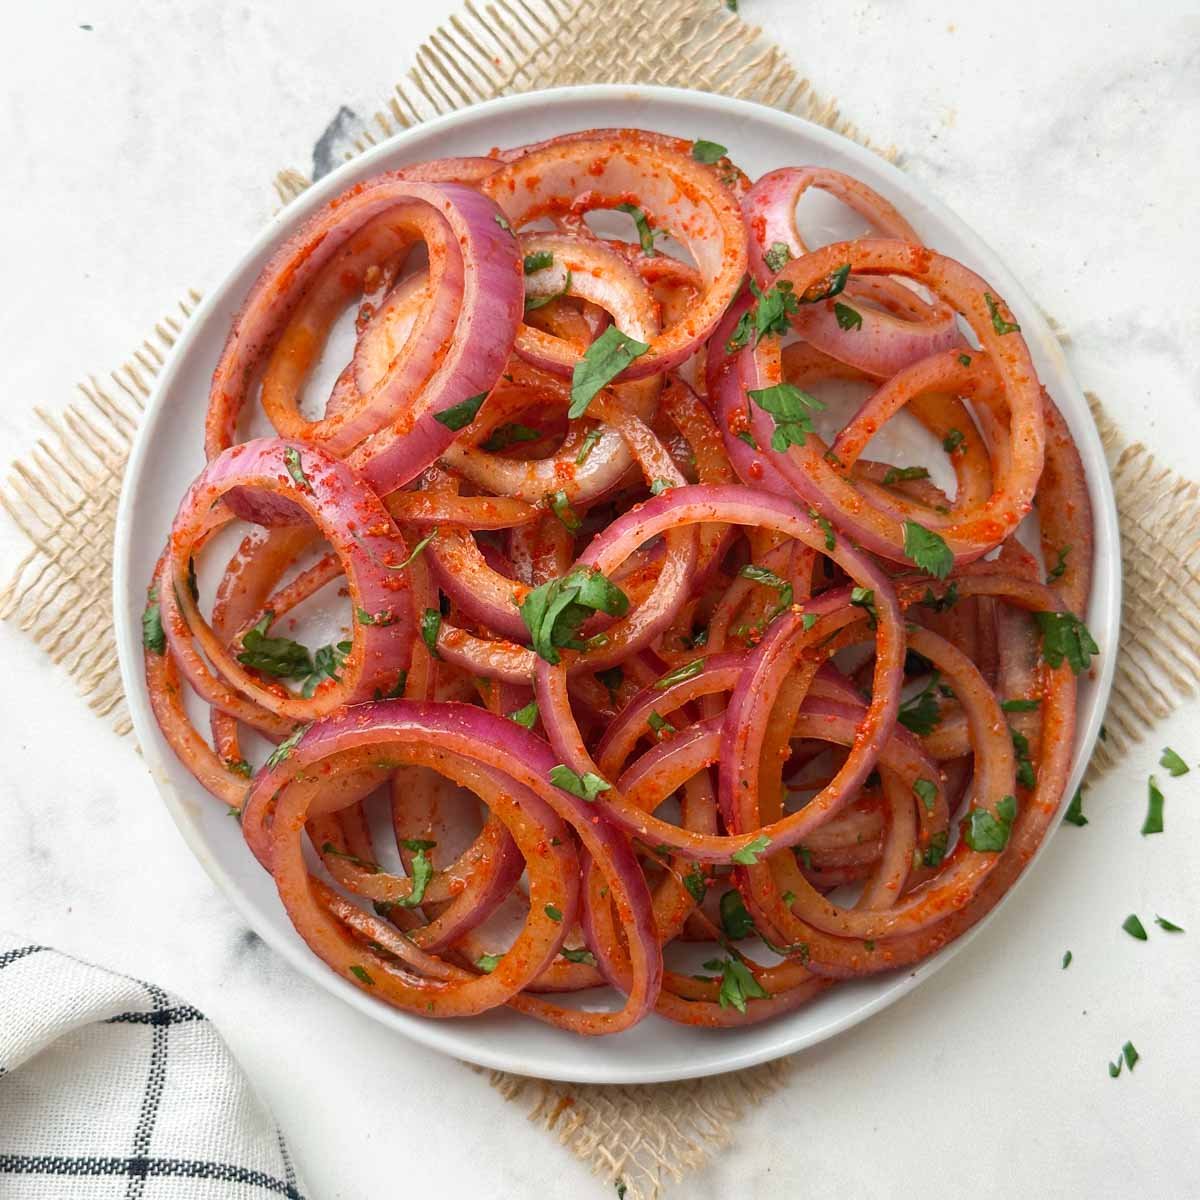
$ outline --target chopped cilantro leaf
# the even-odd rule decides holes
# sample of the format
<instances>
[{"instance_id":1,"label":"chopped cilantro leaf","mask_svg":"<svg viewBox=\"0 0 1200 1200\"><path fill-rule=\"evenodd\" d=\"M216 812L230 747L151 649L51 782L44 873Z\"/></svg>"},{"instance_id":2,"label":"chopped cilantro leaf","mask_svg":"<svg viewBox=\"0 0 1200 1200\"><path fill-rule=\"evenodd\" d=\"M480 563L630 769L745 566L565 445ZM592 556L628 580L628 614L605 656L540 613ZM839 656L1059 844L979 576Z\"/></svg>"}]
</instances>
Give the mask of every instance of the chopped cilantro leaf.
<instances>
[{"instance_id":1,"label":"chopped cilantro leaf","mask_svg":"<svg viewBox=\"0 0 1200 1200\"><path fill-rule=\"evenodd\" d=\"M1083 788L1079 787L1070 802L1064 817L1064 821L1080 827L1088 825L1088 819L1082 811Z\"/></svg>"},{"instance_id":2,"label":"chopped cilantro leaf","mask_svg":"<svg viewBox=\"0 0 1200 1200\"><path fill-rule=\"evenodd\" d=\"M1013 821L1016 815L1016 798L1007 794L996 805L995 814L985 808L974 806L968 814L963 837L966 844L975 852L999 853L1007 846Z\"/></svg>"},{"instance_id":3,"label":"chopped cilantro leaf","mask_svg":"<svg viewBox=\"0 0 1200 1200\"><path fill-rule=\"evenodd\" d=\"M766 852L770 846L769 838L765 835L761 835L731 854L731 861L739 865L755 865L758 861L758 856Z\"/></svg>"},{"instance_id":4,"label":"chopped cilantro leaf","mask_svg":"<svg viewBox=\"0 0 1200 1200\"><path fill-rule=\"evenodd\" d=\"M629 214L633 220L637 231L642 252L648 256L653 256L657 253L654 246L655 231L651 229L649 222L643 210L639 206L626 202L617 205L617 210Z\"/></svg>"},{"instance_id":5,"label":"chopped cilantro leaf","mask_svg":"<svg viewBox=\"0 0 1200 1200\"><path fill-rule=\"evenodd\" d=\"M527 729L532 729L538 718L538 701L534 699L524 706L508 714L508 719Z\"/></svg>"},{"instance_id":6,"label":"chopped cilantro leaf","mask_svg":"<svg viewBox=\"0 0 1200 1200\"><path fill-rule=\"evenodd\" d=\"M568 961L592 966L596 966L596 960L593 954L587 949L583 947L577 948L573 948L563 947L560 951L561 956Z\"/></svg>"},{"instance_id":7,"label":"chopped cilantro leaf","mask_svg":"<svg viewBox=\"0 0 1200 1200\"><path fill-rule=\"evenodd\" d=\"M666 690L675 684L694 677L702 672L704 664L704 659L700 658L678 667L659 678L653 685L654 689L662 691Z\"/></svg>"},{"instance_id":8,"label":"chopped cilantro leaf","mask_svg":"<svg viewBox=\"0 0 1200 1200\"><path fill-rule=\"evenodd\" d=\"M1173 777L1179 777L1189 773L1190 768L1178 753L1168 746L1163 750L1159 764Z\"/></svg>"},{"instance_id":9,"label":"chopped cilantro leaf","mask_svg":"<svg viewBox=\"0 0 1200 1200\"><path fill-rule=\"evenodd\" d=\"M549 267L553 264L554 258L552 253L547 251L539 251L525 256L523 262L524 273L527 275Z\"/></svg>"},{"instance_id":10,"label":"chopped cilantro leaf","mask_svg":"<svg viewBox=\"0 0 1200 1200\"><path fill-rule=\"evenodd\" d=\"M935 782L928 779L920 778L913 783L913 791L921 801L927 811L933 811L936 802L937 792L937 786Z\"/></svg>"},{"instance_id":11,"label":"chopped cilantro leaf","mask_svg":"<svg viewBox=\"0 0 1200 1200\"><path fill-rule=\"evenodd\" d=\"M706 165L712 164L727 155L727 147L715 142L703 139L698 139L693 144L691 153L694 160Z\"/></svg>"},{"instance_id":12,"label":"chopped cilantro leaf","mask_svg":"<svg viewBox=\"0 0 1200 1200\"><path fill-rule=\"evenodd\" d=\"M890 485L900 482L929 479L929 472L927 468L917 466L903 468L889 467L883 478L883 485Z\"/></svg>"},{"instance_id":13,"label":"chopped cilantro leaf","mask_svg":"<svg viewBox=\"0 0 1200 1200\"><path fill-rule=\"evenodd\" d=\"M777 241L772 244L764 254L764 260L768 268L773 272L778 273L792 258L791 250L785 242Z\"/></svg>"},{"instance_id":14,"label":"chopped cilantro leaf","mask_svg":"<svg viewBox=\"0 0 1200 1200\"><path fill-rule=\"evenodd\" d=\"M874 590L855 585L850 592L850 605L861 608L866 612L869 627L873 629L878 625L878 615Z\"/></svg>"},{"instance_id":15,"label":"chopped cilantro leaf","mask_svg":"<svg viewBox=\"0 0 1200 1200\"><path fill-rule=\"evenodd\" d=\"M474 419L487 396L487 392L482 392L433 415L440 424L453 431L459 430L470 424Z\"/></svg>"},{"instance_id":16,"label":"chopped cilantro leaf","mask_svg":"<svg viewBox=\"0 0 1200 1200\"><path fill-rule=\"evenodd\" d=\"M840 302L835 302L833 308L838 326L845 331L857 330L861 328L863 323L862 315L855 309Z\"/></svg>"},{"instance_id":17,"label":"chopped cilantro leaf","mask_svg":"<svg viewBox=\"0 0 1200 1200\"><path fill-rule=\"evenodd\" d=\"M943 538L935 532L927 529L914 521L904 521L905 555L920 569L942 580L946 579L954 565L954 555Z\"/></svg>"},{"instance_id":18,"label":"chopped cilantro leaf","mask_svg":"<svg viewBox=\"0 0 1200 1200\"><path fill-rule=\"evenodd\" d=\"M736 889L730 889L723 893L720 900L719 908L722 927L726 935L733 940L740 940L749 936L754 930L753 919L746 908L741 895Z\"/></svg>"},{"instance_id":19,"label":"chopped cilantro leaf","mask_svg":"<svg viewBox=\"0 0 1200 1200\"><path fill-rule=\"evenodd\" d=\"M287 471L295 483L303 490L310 493L313 491L311 483L304 471L299 450L292 446L287 446L284 451L284 458Z\"/></svg>"},{"instance_id":20,"label":"chopped cilantro leaf","mask_svg":"<svg viewBox=\"0 0 1200 1200\"><path fill-rule=\"evenodd\" d=\"M1158 786L1155 776L1150 776L1148 783L1148 810L1141 831L1142 835L1156 834L1164 832L1164 797Z\"/></svg>"},{"instance_id":21,"label":"chopped cilantro leaf","mask_svg":"<svg viewBox=\"0 0 1200 1200\"><path fill-rule=\"evenodd\" d=\"M1148 935L1139 917L1135 914L1130 914L1122 924L1122 929L1133 938L1137 940L1144 941L1148 941Z\"/></svg>"},{"instance_id":22,"label":"chopped cilantro leaf","mask_svg":"<svg viewBox=\"0 0 1200 1200\"><path fill-rule=\"evenodd\" d=\"M594 568L577 567L566 575L542 585L529 592L520 606L520 614L530 634L532 647L538 655L551 664L560 662L559 647L579 649L584 647L576 636L581 625L595 612L603 612L610 616L623 617L629 609L629 600L623 591Z\"/></svg>"},{"instance_id":23,"label":"chopped cilantro leaf","mask_svg":"<svg viewBox=\"0 0 1200 1200\"><path fill-rule=\"evenodd\" d=\"M1076 676L1088 669L1092 656L1099 653L1099 648L1084 623L1071 612L1048 612L1042 611L1034 614L1042 638L1042 657L1052 667L1058 668L1065 659Z\"/></svg>"},{"instance_id":24,"label":"chopped cilantro leaf","mask_svg":"<svg viewBox=\"0 0 1200 1200\"><path fill-rule=\"evenodd\" d=\"M572 419L581 416L594 396L626 368L635 359L649 351L649 344L638 341L621 332L615 325L610 325L591 345L574 368L568 416Z\"/></svg>"},{"instance_id":25,"label":"chopped cilantro leaf","mask_svg":"<svg viewBox=\"0 0 1200 1200\"><path fill-rule=\"evenodd\" d=\"M542 435L538 430L520 423L507 423L497 428L488 439L482 443L482 448L486 451L494 453L507 449L514 445L538 440Z\"/></svg>"},{"instance_id":26,"label":"chopped cilantro leaf","mask_svg":"<svg viewBox=\"0 0 1200 1200\"><path fill-rule=\"evenodd\" d=\"M165 632L162 623L160 606L156 601L147 605L142 615L142 623L143 643L145 648L155 654L161 655L165 652L166 641Z\"/></svg>"},{"instance_id":27,"label":"chopped cilantro leaf","mask_svg":"<svg viewBox=\"0 0 1200 1200\"><path fill-rule=\"evenodd\" d=\"M564 764L558 764L552 768L549 774L550 783L588 802L594 802L601 793L611 789L611 784L602 777L590 771L580 775Z\"/></svg>"},{"instance_id":28,"label":"chopped cilantro leaf","mask_svg":"<svg viewBox=\"0 0 1200 1200\"><path fill-rule=\"evenodd\" d=\"M439 609L430 607L424 610L420 620L420 631L422 639L434 657L439 657L436 645L442 622L442 615Z\"/></svg>"},{"instance_id":29,"label":"chopped cilantro leaf","mask_svg":"<svg viewBox=\"0 0 1200 1200\"><path fill-rule=\"evenodd\" d=\"M984 298L987 305L994 331L999 335L1005 335L1021 330L1019 324L1006 320L1001 312L999 302L988 292L984 292Z\"/></svg>"}]
</instances>

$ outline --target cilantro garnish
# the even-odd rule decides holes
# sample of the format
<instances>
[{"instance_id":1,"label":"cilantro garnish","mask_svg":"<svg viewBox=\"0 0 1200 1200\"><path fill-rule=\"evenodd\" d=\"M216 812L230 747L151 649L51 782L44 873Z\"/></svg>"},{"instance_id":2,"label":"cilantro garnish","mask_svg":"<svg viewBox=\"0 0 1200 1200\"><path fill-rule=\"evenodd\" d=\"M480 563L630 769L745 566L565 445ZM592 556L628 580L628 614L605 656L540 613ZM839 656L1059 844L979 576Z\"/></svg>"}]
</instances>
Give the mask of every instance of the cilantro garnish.
<instances>
[{"instance_id":1,"label":"cilantro garnish","mask_svg":"<svg viewBox=\"0 0 1200 1200\"><path fill-rule=\"evenodd\" d=\"M660 739L665 736L676 733L675 727L655 710L651 710L647 719L649 727L656 735Z\"/></svg>"},{"instance_id":2,"label":"cilantro garnish","mask_svg":"<svg viewBox=\"0 0 1200 1200\"><path fill-rule=\"evenodd\" d=\"M267 636L267 631L274 619L274 611L266 610L259 622L245 634L242 640L243 649L237 656L238 662L253 669L279 678L302 677L312 674L314 665L308 648L292 639Z\"/></svg>"},{"instance_id":3,"label":"cilantro garnish","mask_svg":"<svg viewBox=\"0 0 1200 1200\"><path fill-rule=\"evenodd\" d=\"M978 852L999 853L1006 847L1017 811L1016 798L1006 794L996 805L995 814L985 808L973 807L968 815L963 836L965 843L973 850Z\"/></svg>"},{"instance_id":4,"label":"cilantro garnish","mask_svg":"<svg viewBox=\"0 0 1200 1200\"><path fill-rule=\"evenodd\" d=\"M569 532L574 533L578 531L581 525L580 519L572 507L565 491L559 490L550 497L550 506L555 515L559 519Z\"/></svg>"},{"instance_id":5,"label":"cilantro garnish","mask_svg":"<svg viewBox=\"0 0 1200 1200\"><path fill-rule=\"evenodd\" d=\"M944 860L947 851L948 841L948 831L942 830L931 835L929 843L922 854L922 862L926 867L935 868Z\"/></svg>"},{"instance_id":6,"label":"cilantro garnish","mask_svg":"<svg viewBox=\"0 0 1200 1200\"><path fill-rule=\"evenodd\" d=\"M836 544L836 536L832 523L814 508L809 508L807 514L821 529L824 535L824 543L827 551L834 551Z\"/></svg>"},{"instance_id":7,"label":"cilantro garnish","mask_svg":"<svg viewBox=\"0 0 1200 1200\"><path fill-rule=\"evenodd\" d=\"M807 435L814 432L810 414L826 407L820 400L792 384L782 383L766 388L747 391L749 398L761 409L773 417L775 428L771 441L772 450L783 452L791 445L804 445Z\"/></svg>"},{"instance_id":8,"label":"cilantro garnish","mask_svg":"<svg viewBox=\"0 0 1200 1200\"><path fill-rule=\"evenodd\" d=\"M649 351L649 345L627 336L612 324L591 345L574 368L572 381L571 400L568 415L571 419L581 416L594 396L626 368L635 359Z\"/></svg>"},{"instance_id":9,"label":"cilantro garnish","mask_svg":"<svg viewBox=\"0 0 1200 1200\"><path fill-rule=\"evenodd\" d=\"M1099 653L1099 648L1084 623L1071 612L1038 612L1034 614L1042 639L1042 656L1049 665L1056 668L1066 660L1074 674L1078 675L1087 670L1092 656Z\"/></svg>"},{"instance_id":10,"label":"cilantro garnish","mask_svg":"<svg viewBox=\"0 0 1200 1200\"><path fill-rule=\"evenodd\" d=\"M628 612L629 601L625 593L596 569L580 566L558 579L552 580L530 591L520 606L520 614L530 634L532 647L545 661L556 665L560 660L559 647L582 649L585 645L575 637L581 625L596 611L620 618Z\"/></svg>"},{"instance_id":11,"label":"cilantro garnish","mask_svg":"<svg viewBox=\"0 0 1200 1200\"><path fill-rule=\"evenodd\" d=\"M1148 941L1148 935L1139 917L1135 914L1130 914L1122 924L1122 929L1128 934L1136 940L1144 941Z\"/></svg>"},{"instance_id":12,"label":"cilantro garnish","mask_svg":"<svg viewBox=\"0 0 1200 1200\"><path fill-rule=\"evenodd\" d=\"M682 876L682 882L697 904L702 903L705 897L708 885L706 876L700 866L694 866L688 873Z\"/></svg>"},{"instance_id":13,"label":"cilantro garnish","mask_svg":"<svg viewBox=\"0 0 1200 1200\"><path fill-rule=\"evenodd\" d=\"M927 468L918 466L905 468L889 467L884 476L883 485L892 485L898 482L929 479L929 472Z\"/></svg>"},{"instance_id":14,"label":"cilantro garnish","mask_svg":"<svg viewBox=\"0 0 1200 1200\"><path fill-rule=\"evenodd\" d=\"M785 242L774 242L764 254L764 261L771 271L777 273L792 259L792 252Z\"/></svg>"},{"instance_id":15,"label":"cilantro garnish","mask_svg":"<svg viewBox=\"0 0 1200 1200\"><path fill-rule=\"evenodd\" d=\"M843 291L850 275L851 266L848 262L831 271L829 275L809 286L799 298L801 303L810 304L833 298Z\"/></svg>"},{"instance_id":16,"label":"cilantro garnish","mask_svg":"<svg viewBox=\"0 0 1200 1200\"><path fill-rule=\"evenodd\" d=\"M839 327L845 331L857 330L861 328L863 323L862 315L856 309L839 302L835 302L833 307L836 320Z\"/></svg>"},{"instance_id":17,"label":"cilantro garnish","mask_svg":"<svg viewBox=\"0 0 1200 1200\"><path fill-rule=\"evenodd\" d=\"M612 784L594 772L585 772L582 776L564 764L558 764L549 771L550 782L561 789L588 802L594 802L601 793L611 789Z\"/></svg>"},{"instance_id":18,"label":"cilantro garnish","mask_svg":"<svg viewBox=\"0 0 1200 1200\"><path fill-rule=\"evenodd\" d=\"M706 165L714 163L727 154L727 148L719 143L703 139L698 139L693 144L691 153L694 160Z\"/></svg>"},{"instance_id":19,"label":"cilantro garnish","mask_svg":"<svg viewBox=\"0 0 1200 1200\"><path fill-rule=\"evenodd\" d=\"M1067 559L1072 547L1069 545L1058 549L1055 565L1048 571L1045 582L1050 583L1055 581L1062 577L1065 572Z\"/></svg>"},{"instance_id":20,"label":"cilantro garnish","mask_svg":"<svg viewBox=\"0 0 1200 1200\"><path fill-rule=\"evenodd\" d=\"M730 889L722 894L719 905L721 924L726 935L733 940L743 940L754 931L753 919L746 908L741 895L736 889Z\"/></svg>"},{"instance_id":21,"label":"cilantro garnish","mask_svg":"<svg viewBox=\"0 0 1200 1200\"><path fill-rule=\"evenodd\" d=\"M514 445L538 440L541 434L538 430L520 423L506 423L496 429L490 437L482 443L482 449L493 453L507 449Z\"/></svg>"},{"instance_id":22,"label":"cilantro garnish","mask_svg":"<svg viewBox=\"0 0 1200 1200\"><path fill-rule=\"evenodd\" d=\"M1079 787L1070 802L1064 817L1064 821L1080 827L1088 825L1088 819L1082 811L1083 788Z\"/></svg>"},{"instance_id":23,"label":"cilantro garnish","mask_svg":"<svg viewBox=\"0 0 1200 1200\"><path fill-rule=\"evenodd\" d=\"M524 706L508 714L508 719L527 729L532 729L538 718L538 701L534 699Z\"/></svg>"},{"instance_id":24,"label":"cilantro garnish","mask_svg":"<svg viewBox=\"0 0 1200 1200\"><path fill-rule=\"evenodd\" d=\"M1166 769L1172 777L1179 777L1189 773L1190 769L1181 756L1170 747L1165 747L1161 755L1159 765Z\"/></svg>"},{"instance_id":25,"label":"cilantro garnish","mask_svg":"<svg viewBox=\"0 0 1200 1200\"><path fill-rule=\"evenodd\" d=\"M1164 829L1163 815L1164 811L1164 797L1157 784L1155 776L1150 776L1148 783L1148 810L1141 831L1143 835L1162 833Z\"/></svg>"},{"instance_id":26,"label":"cilantro garnish","mask_svg":"<svg viewBox=\"0 0 1200 1200\"><path fill-rule=\"evenodd\" d=\"M1020 330L1019 324L1006 320L1001 312L999 303L991 293L985 292L984 297L991 319L994 331L999 335L1006 335Z\"/></svg>"},{"instance_id":27,"label":"cilantro garnish","mask_svg":"<svg viewBox=\"0 0 1200 1200\"><path fill-rule=\"evenodd\" d=\"M265 762L265 768L270 769L276 766L288 757L310 727L310 723L297 726L289 736L278 744Z\"/></svg>"},{"instance_id":28,"label":"cilantro garnish","mask_svg":"<svg viewBox=\"0 0 1200 1200\"><path fill-rule=\"evenodd\" d=\"M560 951L561 956L568 961L592 966L596 966L596 960L593 954L587 949L583 947L577 948L573 948L563 947Z\"/></svg>"},{"instance_id":29,"label":"cilantro garnish","mask_svg":"<svg viewBox=\"0 0 1200 1200\"><path fill-rule=\"evenodd\" d=\"M553 264L554 258L552 253L547 251L539 251L525 256L523 262L524 273L527 275L549 267Z\"/></svg>"},{"instance_id":30,"label":"cilantro garnish","mask_svg":"<svg viewBox=\"0 0 1200 1200\"><path fill-rule=\"evenodd\" d=\"M580 449L574 462L578 466L583 466L592 450L602 437L602 429L598 426L588 431L584 438Z\"/></svg>"},{"instance_id":31,"label":"cilantro garnish","mask_svg":"<svg viewBox=\"0 0 1200 1200\"><path fill-rule=\"evenodd\" d=\"M1010 733L1016 757L1016 781L1028 790L1036 786L1036 775L1031 756L1028 738L1017 730L1010 728Z\"/></svg>"},{"instance_id":32,"label":"cilantro garnish","mask_svg":"<svg viewBox=\"0 0 1200 1200\"><path fill-rule=\"evenodd\" d=\"M165 651L166 639L161 617L161 612L159 604L154 598L146 607L142 615L142 621L143 643L146 649L156 654L162 655ZM157 587L150 592L152 597L157 598Z\"/></svg>"},{"instance_id":33,"label":"cilantro garnish","mask_svg":"<svg viewBox=\"0 0 1200 1200\"><path fill-rule=\"evenodd\" d=\"M434 418L445 427L453 431L457 431L468 425L474 420L488 393L482 392L435 414Z\"/></svg>"},{"instance_id":34,"label":"cilantro garnish","mask_svg":"<svg viewBox=\"0 0 1200 1200\"><path fill-rule=\"evenodd\" d=\"M855 585L850 592L850 604L863 609L867 615L868 626L873 629L878 625L878 614L876 606L874 590Z\"/></svg>"},{"instance_id":35,"label":"cilantro garnish","mask_svg":"<svg viewBox=\"0 0 1200 1200\"><path fill-rule=\"evenodd\" d=\"M636 205L627 202L616 205L617 210L629 214L633 220L639 237L640 245L643 253L648 256L654 256L656 252L654 245L655 231L651 229L649 222L643 210Z\"/></svg>"},{"instance_id":36,"label":"cilantro garnish","mask_svg":"<svg viewBox=\"0 0 1200 1200\"><path fill-rule=\"evenodd\" d=\"M303 490L311 493L313 489L311 483L303 469L299 450L291 446L287 446L284 451L284 458L287 471L295 483Z\"/></svg>"},{"instance_id":37,"label":"cilantro garnish","mask_svg":"<svg viewBox=\"0 0 1200 1200\"><path fill-rule=\"evenodd\" d=\"M920 736L928 736L940 722L940 709L936 696L936 690L940 675L935 671L924 689L900 705L898 716L899 722L912 732Z\"/></svg>"},{"instance_id":38,"label":"cilantro garnish","mask_svg":"<svg viewBox=\"0 0 1200 1200\"><path fill-rule=\"evenodd\" d=\"M936 802L937 792L937 786L935 782L924 778L919 778L914 782L912 790L921 801L927 811L933 811Z\"/></svg>"},{"instance_id":39,"label":"cilantro garnish","mask_svg":"<svg viewBox=\"0 0 1200 1200\"><path fill-rule=\"evenodd\" d=\"M779 602L769 620L791 606L794 597L794 593L792 585L770 570L753 564L747 564L741 568L739 574L743 577L765 586L773 588L779 592Z\"/></svg>"},{"instance_id":40,"label":"cilantro garnish","mask_svg":"<svg viewBox=\"0 0 1200 1200\"><path fill-rule=\"evenodd\" d=\"M943 580L948 576L954 564L954 555L943 538L935 532L927 529L914 521L904 521L905 555L920 569Z\"/></svg>"},{"instance_id":41,"label":"cilantro garnish","mask_svg":"<svg viewBox=\"0 0 1200 1200\"><path fill-rule=\"evenodd\" d=\"M704 658L699 658L672 670L658 679L653 685L655 690L666 690L675 684L694 677L702 672L704 664Z\"/></svg>"},{"instance_id":42,"label":"cilantro garnish","mask_svg":"<svg viewBox=\"0 0 1200 1200\"><path fill-rule=\"evenodd\" d=\"M758 856L766 852L770 846L769 838L765 835L760 835L742 848L732 853L731 861L739 865L755 865L758 861Z\"/></svg>"},{"instance_id":43,"label":"cilantro garnish","mask_svg":"<svg viewBox=\"0 0 1200 1200\"><path fill-rule=\"evenodd\" d=\"M440 657L436 645L442 622L442 614L438 609L430 607L424 610L420 620L420 633L422 639L434 657Z\"/></svg>"},{"instance_id":44,"label":"cilantro garnish","mask_svg":"<svg viewBox=\"0 0 1200 1200\"><path fill-rule=\"evenodd\" d=\"M732 1006L742 1013L746 1012L747 1000L757 998L769 998L769 995L749 969L741 962L733 958L727 958L723 960L710 960L703 964L706 970L721 971L721 985L718 996L720 1007L725 1008Z\"/></svg>"}]
</instances>

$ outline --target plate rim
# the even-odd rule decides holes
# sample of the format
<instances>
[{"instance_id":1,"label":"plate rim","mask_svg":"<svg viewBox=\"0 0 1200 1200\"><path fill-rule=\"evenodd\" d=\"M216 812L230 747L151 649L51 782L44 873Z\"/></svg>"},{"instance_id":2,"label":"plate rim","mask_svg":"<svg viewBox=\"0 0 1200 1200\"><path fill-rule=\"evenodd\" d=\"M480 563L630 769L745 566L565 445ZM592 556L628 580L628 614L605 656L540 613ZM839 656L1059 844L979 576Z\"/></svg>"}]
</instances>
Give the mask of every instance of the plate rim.
<instances>
[{"instance_id":1,"label":"plate rim","mask_svg":"<svg viewBox=\"0 0 1200 1200\"><path fill-rule=\"evenodd\" d=\"M731 1042L718 1063L707 1060L682 1068L606 1069L603 1055L583 1056L577 1064L529 1066L495 1047L505 1039L478 1038L464 1046L461 1024L416 1017L371 999L359 989L337 977L298 937L284 938L258 926L255 907L212 851L166 772L157 741L161 737L145 691L141 665L141 638L135 615L140 612L142 582L131 579L131 531L136 495L157 420L190 348L249 261L263 254L314 208L373 163L393 156L408 141L435 139L441 133L497 113L574 102L674 103L746 118L747 123L772 125L832 148L892 180L905 195L914 194L931 216L990 258L989 276L1047 346L1059 347L1040 309L989 244L918 180L860 144L805 118L748 100L661 85L593 84L551 88L488 100L423 122L383 141L330 172L276 214L226 268L192 314L151 391L125 466L114 532L112 601L121 678L135 734L156 788L186 844L225 897L271 949L312 982L394 1031L436 1051L488 1068L564 1082L611 1084L658 1083L713 1076L775 1060L835 1037L898 1001L941 969L987 927L1034 868L1056 831L1052 828L1012 886L980 921L936 954L897 976L875 998L813 1030L788 1035L786 1018L777 1023L780 1034L771 1044L737 1050ZM1078 749L1058 811L1080 783L1098 737L1111 690L1118 655L1122 587L1119 534L1115 497L1108 471L1085 473L1092 504L1096 559L1091 607L1103 596L1112 602L1107 625L1096 634L1106 648L1092 683L1097 698L1082 729L1076 728ZM1066 418L1085 458L1104 463L1104 449L1080 386L1059 349L1056 371L1070 387L1081 419ZM564 1060L581 1040L563 1034ZM720 1045L722 1030L706 1030L714 1045Z\"/></svg>"}]
</instances>

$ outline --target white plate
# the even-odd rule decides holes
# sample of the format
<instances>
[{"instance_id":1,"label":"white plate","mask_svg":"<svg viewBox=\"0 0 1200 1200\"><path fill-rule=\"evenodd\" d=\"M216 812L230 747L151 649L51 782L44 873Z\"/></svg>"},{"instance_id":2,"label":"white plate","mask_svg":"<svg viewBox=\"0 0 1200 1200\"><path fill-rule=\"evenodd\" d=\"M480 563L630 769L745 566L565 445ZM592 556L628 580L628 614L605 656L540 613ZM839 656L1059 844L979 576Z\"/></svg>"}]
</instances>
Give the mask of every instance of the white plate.
<instances>
[{"instance_id":1,"label":"white plate","mask_svg":"<svg viewBox=\"0 0 1200 1200\"><path fill-rule=\"evenodd\" d=\"M840 985L793 1014L745 1030L711 1031L684 1028L651 1016L633 1031L605 1039L581 1039L505 1011L470 1020L436 1021L413 1017L376 1002L329 970L295 934L272 884L242 843L238 827L175 759L157 729L143 686L140 620L145 587L179 499L203 465L202 430L209 380L236 309L273 248L317 207L354 181L417 160L481 153L584 128L630 126L721 142L751 177L782 165L822 164L855 174L896 204L929 245L964 262L996 285L1017 316L1042 379L1070 423L1087 471L1096 521L1096 575L1088 623L1102 650L1095 676L1081 683L1076 764L1066 794L1077 786L1099 730L1115 664L1120 612L1120 558L1116 510L1102 447L1083 397L1043 316L994 254L951 213L907 176L872 153L815 125L759 105L676 89L624 86L563 88L494 101L427 123L379 146L320 181L275 219L198 310L159 380L129 462L117 522L115 556L115 611L123 679L138 739L165 802L193 852L259 935L299 971L393 1030L438 1050L484 1066L552 1079L602 1083L646 1083L709 1075L760 1063L820 1042L884 1008L939 970L972 936L987 936L987 919L938 955L911 970Z\"/></svg>"}]
</instances>

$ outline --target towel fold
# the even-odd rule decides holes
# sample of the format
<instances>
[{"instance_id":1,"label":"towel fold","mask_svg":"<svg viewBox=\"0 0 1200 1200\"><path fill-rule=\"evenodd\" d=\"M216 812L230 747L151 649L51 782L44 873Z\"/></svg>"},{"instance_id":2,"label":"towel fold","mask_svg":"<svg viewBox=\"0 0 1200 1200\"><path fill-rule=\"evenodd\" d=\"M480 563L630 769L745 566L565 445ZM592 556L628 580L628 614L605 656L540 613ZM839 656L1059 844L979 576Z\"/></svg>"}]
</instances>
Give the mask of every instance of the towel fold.
<instances>
[{"instance_id":1,"label":"towel fold","mask_svg":"<svg viewBox=\"0 0 1200 1200\"><path fill-rule=\"evenodd\" d=\"M201 1012L154 985L97 967L42 945L29 943L0 932L0 1198L17 1200L261 1200L272 1195L302 1200L305 1194L280 1131L214 1027Z\"/></svg>"}]
</instances>

